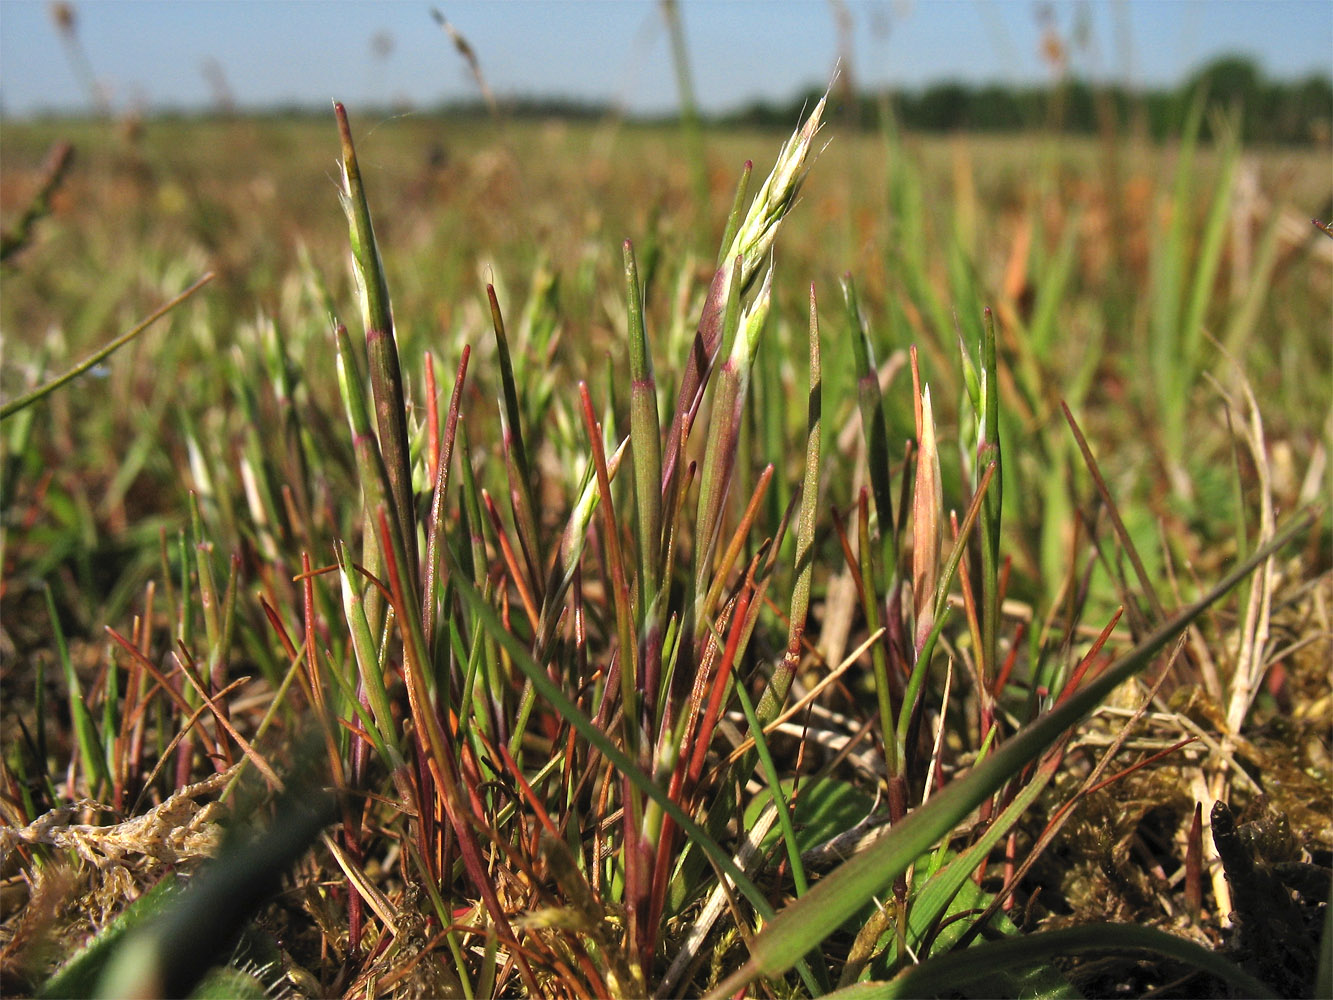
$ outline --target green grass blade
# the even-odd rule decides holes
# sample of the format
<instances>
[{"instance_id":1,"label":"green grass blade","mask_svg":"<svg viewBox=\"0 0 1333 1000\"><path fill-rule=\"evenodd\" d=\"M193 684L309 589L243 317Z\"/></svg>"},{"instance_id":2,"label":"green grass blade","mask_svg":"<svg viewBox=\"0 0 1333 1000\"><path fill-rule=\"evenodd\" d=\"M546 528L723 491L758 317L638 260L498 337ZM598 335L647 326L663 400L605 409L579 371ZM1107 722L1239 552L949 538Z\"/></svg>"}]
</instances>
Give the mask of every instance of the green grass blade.
<instances>
[{"instance_id":1,"label":"green grass blade","mask_svg":"<svg viewBox=\"0 0 1333 1000\"><path fill-rule=\"evenodd\" d=\"M434 648L437 607L437 592L440 588L439 574L441 567L440 549L445 545L446 525L445 505L460 414L461 398L471 350L465 345L461 354L450 402L444 435L440 448L428 522L425 572L422 599L423 629L428 648Z\"/></svg>"},{"instance_id":2,"label":"green grass blade","mask_svg":"<svg viewBox=\"0 0 1333 1000\"><path fill-rule=\"evenodd\" d=\"M823 391L819 335L815 292L812 284L810 292L808 401L807 406L807 440L804 476L798 522L795 567L795 579L790 610L788 645L783 659L775 669L756 710L761 723L765 726L777 716L786 698L801 657L813 568L813 546L818 505Z\"/></svg>"},{"instance_id":3,"label":"green grass blade","mask_svg":"<svg viewBox=\"0 0 1333 1000\"><path fill-rule=\"evenodd\" d=\"M660 585L661 563L661 429L651 351L646 335L642 294L633 246L627 239L622 247L626 285L631 384L630 409L630 434L634 473L641 600L639 604L642 613L651 607Z\"/></svg>"},{"instance_id":4,"label":"green grass blade","mask_svg":"<svg viewBox=\"0 0 1333 1000\"><path fill-rule=\"evenodd\" d=\"M763 727L756 714L755 709L743 683L734 683L733 687L743 709L772 796L797 895L802 895L809 889L793 822L786 798L782 792L780 776L763 733ZM819 986L819 993L826 993L830 988L827 969L823 960L816 960L812 973Z\"/></svg>"},{"instance_id":5,"label":"green grass blade","mask_svg":"<svg viewBox=\"0 0 1333 1000\"><path fill-rule=\"evenodd\" d=\"M626 746L637 755L640 739L638 650L634 638L633 615L625 563L623 558L604 448L602 426L596 421L586 383L580 382L579 390L585 424L591 446L600 500L600 512L602 519L602 543L609 572L619 649L623 728ZM641 819L639 801L632 801L633 816L636 827Z\"/></svg>"},{"instance_id":6,"label":"green grass blade","mask_svg":"<svg viewBox=\"0 0 1333 1000\"><path fill-rule=\"evenodd\" d=\"M359 479L363 494L363 531L367 539L375 540L374 510L391 502L391 490L381 451L376 445L375 435L371 425L365 392L356 359L354 347L345 327L340 324L335 329L339 386L352 438ZM397 515L397 508L389 506L391 533L400 538L402 531ZM373 631L379 627L378 618L367 613ZM372 573L377 572L377 560L366 566ZM396 536L395 545L401 544Z\"/></svg>"},{"instance_id":7,"label":"green grass blade","mask_svg":"<svg viewBox=\"0 0 1333 1000\"><path fill-rule=\"evenodd\" d=\"M859 496L857 524L859 572L862 585L860 592L862 610L868 631L872 633L880 630L882 600L879 583L878 561L870 540L869 521L869 506L867 492L863 487ZM900 752L893 714L886 641L878 641L871 648L872 669L887 773L890 779L902 777L905 762Z\"/></svg>"},{"instance_id":8,"label":"green grass blade","mask_svg":"<svg viewBox=\"0 0 1333 1000\"><path fill-rule=\"evenodd\" d=\"M68 647L50 586L45 585L44 593L58 656L66 683L69 707L81 758L86 782L90 794L96 795L107 778L106 760L99 748L100 740L86 700L81 690L78 677L69 654Z\"/></svg>"},{"instance_id":9,"label":"green grass blade","mask_svg":"<svg viewBox=\"0 0 1333 1000\"><path fill-rule=\"evenodd\" d=\"M803 895L809 889L798 843L787 800L782 790L780 776L763 733L763 729L744 684L734 684L734 690L745 715L760 763L771 794L792 874L797 896Z\"/></svg>"},{"instance_id":10,"label":"green grass blade","mask_svg":"<svg viewBox=\"0 0 1333 1000\"><path fill-rule=\"evenodd\" d=\"M506 467L510 481L509 494L514 503L513 511L521 547L527 563L528 584L540 603L541 587L540 567L544 565L541 554L535 503L532 492L532 470L525 445L519 396L505 326L494 286L487 284L487 293L495 338L501 388L501 405L500 412Z\"/></svg>"},{"instance_id":11,"label":"green grass blade","mask_svg":"<svg viewBox=\"0 0 1333 1000\"><path fill-rule=\"evenodd\" d=\"M344 546L338 545L336 549L344 614L354 655L373 718L373 724L363 722L368 734L391 768L399 767L404 764L394 739L396 730L385 681L377 652L377 644L365 616L361 587L358 581L354 580L347 564Z\"/></svg>"},{"instance_id":12,"label":"green grass blade","mask_svg":"<svg viewBox=\"0 0 1333 1000\"><path fill-rule=\"evenodd\" d=\"M1239 156L1237 121L1215 123L1214 134L1221 132L1221 141L1217 143L1221 163L1218 177L1213 183L1213 196L1208 207L1181 331L1180 378L1193 381L1199 369L1201 348L1204 342L1206 310L1217 293L1215 286L1235 202L1233 183ZM1184 404L1189 383L1181 384L1181 421L1188 410Z\"/></svg>"},{"instance_id":13,"label":"green grass blade","mask_svg":"<svg viewBox=\"0 0 1333 1000\"><path fill-rule=\"evenodd\" d=\"M743 215L742 210L753 168L753 161L747 160L743 166L727 221L715 264L715 269L721 269L727 262L727 253L732 246L740 226Z\"/></svg>"},{"instance_id":14,"label":"green grass blade","mask_svg":"<svg viewBox=\"0 0 1333 1000\"><path fill-rule=\"evenodd\" d=\"M986 828L985 832L967 849L930 877L912 903L909 917L911 929L919 936L927 931L945 911L962 886L985 860L992 849L1013 826L1055 775L1055 767L1040 767L1015 796L1013 800Z\"/></svg>"},{"instance_id":15,"label":"green grass blade","mask_svg":"<svg viewBox=\"0 0 1333 1000\"><path fill-rule=\"evenodd\" d=\"M354 274L360 299L380 449L407 559L406 571L413 582L412 593L415 597L419 573L405 397L388 290L345 109L340 102L333 103L342 145L342 188L339 194L348 220Z\"/></svg>"},{"instance_id":16,"label":"green grass blade","mask_svg":"<svg viewBox=\"0 0 1333 1000\"><path fill-rule=\"evenodd\" d=\"M688 152L697 213L707 211L709 190L707 162L702 127L690 69L686 36L677 0L661 0L660 9L667 28L680 105L680 122L684 147Z\"/></svg>"},{"instance_id":17,"label":"green grass blade","mask_svg":"<svg viewBox=\"0 0 1333 1000\"><path fill-rule=\"evenodd\" d=\"M857 394L862 430L866 446L867 469L874 498L882 549L883 568L893 577L897 574L897 561L888 442L888 430L873 348L860 306L855 284L849 275L844 277L842 284L845 311L856 364Z\"/></svg>"}]
</instances>

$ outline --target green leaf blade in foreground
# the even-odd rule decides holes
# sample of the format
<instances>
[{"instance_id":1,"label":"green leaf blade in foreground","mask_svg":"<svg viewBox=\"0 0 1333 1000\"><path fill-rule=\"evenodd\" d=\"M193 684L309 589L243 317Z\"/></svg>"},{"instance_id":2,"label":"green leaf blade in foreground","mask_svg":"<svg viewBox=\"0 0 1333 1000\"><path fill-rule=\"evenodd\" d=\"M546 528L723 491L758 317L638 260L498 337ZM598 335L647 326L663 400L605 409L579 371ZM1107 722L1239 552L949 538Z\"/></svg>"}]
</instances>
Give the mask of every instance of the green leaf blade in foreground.
<instances>
[{"instance_id":1,"label":"green leaf blade in foreground","mask_svg":"<svg viewBox=\"0 0 1333 1000\"><path fill-rule=\"evenodd\" d=\"M98 983L109 962L119 953L119 948L129 932L158 917L181 893L183 886L175 877L166 876L131 903L112 920L86 945L75 952L34 994L39 998L85 998L99 995Z\"/></svg>"},{"instance_id":2,"label":"green leaf blade in foreground","mask_svg":"<svg viewBox=\"0 0 1333 1000\"><path fill-rule=\"evenodd\" d=\"M946 991L954 991L1002 971L1048 966L1053 959L1084 952L1099 953L1152 952L1195 967L1228 983L1236 996L1271 998L1277 996L1267 985L1207 948L1155 928L1129 924L1097 923L979 944L962 952L950 953L919 965L890 982L860 984L828 994L826 1000L899 1000L903 998L933 996Z\"/></svg>"},{"instance_id":3,"label":"green leaf blade in foreground","mask_svg":"<svg viewBox=\"0 0 1333 1000\"><path fill-rule=\"evenodd\" d=\"M1263 561L1310 526L1317 512L1308 509L1224 578L1202 598L1160 628L1065 703L1023 729L965 777L949 785L904 819L889 835L830 874L789 906L751 942L751 960L709 995L716 1000L726 998L759 976L777 976L817 945L950 831L983 801L1063 733L1099 705L1113 689L1148 665L1156 654L1214 602L1230 590Z\"/></svg>"}]
</instances>

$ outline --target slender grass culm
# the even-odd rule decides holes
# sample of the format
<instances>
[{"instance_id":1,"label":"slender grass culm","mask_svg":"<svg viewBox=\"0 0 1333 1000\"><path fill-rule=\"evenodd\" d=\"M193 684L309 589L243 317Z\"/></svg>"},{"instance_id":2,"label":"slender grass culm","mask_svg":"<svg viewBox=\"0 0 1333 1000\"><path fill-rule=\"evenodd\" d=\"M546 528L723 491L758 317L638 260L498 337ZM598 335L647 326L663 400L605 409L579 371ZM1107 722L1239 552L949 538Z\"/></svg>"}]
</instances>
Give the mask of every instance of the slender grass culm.
<instances>
[{"instance_id":1,"label":"slender grass culm","mask_svg":"<svg viewBox=\"0 0 1333 1000\"><path fill-rule=\"evenodd\" d=\"M339 158L336 194L316 184L322 166L290 156L300 249L288 259L235 253L218 262L164 238L96 288L67 333L5 372L0 418L6 739L0 770L1 952L6 996L838 996L1313 995L1328 981L1327 832L1320 827L1325 671L1328 515L1314 504L1325 447L1266 396L1274 384L1324 400L1304 376L1324 348L1292 335L1281 357L1255 356L1265 324L1314 325L1331 278L1323 256L1279 255L1274 224L1251 272L1230 244L1244 228L1222 194L1196 197L1187 172L1207 168L1227 188L1247 163L1238 132L1219 119L1214 149L1201 138L1203 103L1190 106L1177 171L1124 182L1055 161L1018 180L966 144L921 148L887 114L874 139L839 133L827 94L815 102L756 177L752 134L704 125L600 136L617 156L576 167L562 128L506 121L493 158L487 124L460 124L448 158L397 156L395 125L363 131L344 105L304 139ZM1132 222L1127 196L1149 183L1157 203L1114 246L1123 281L1151 270L1142 302L1104 305L1092 228L1045 196L1073 178ZM5 247L6 293L29 308L61 285L42 257L52 191L70 181L66 153L39 176L37 201ZM658 181L651 137L688 145L686 169ZM116 245L95 218L77 217L91 247ZM980 224L992 188L1007 210ZM91 282L92 257L62 265ZM1269 281L1301 291L1274 303Z\"/></svg>"}]
</instances>

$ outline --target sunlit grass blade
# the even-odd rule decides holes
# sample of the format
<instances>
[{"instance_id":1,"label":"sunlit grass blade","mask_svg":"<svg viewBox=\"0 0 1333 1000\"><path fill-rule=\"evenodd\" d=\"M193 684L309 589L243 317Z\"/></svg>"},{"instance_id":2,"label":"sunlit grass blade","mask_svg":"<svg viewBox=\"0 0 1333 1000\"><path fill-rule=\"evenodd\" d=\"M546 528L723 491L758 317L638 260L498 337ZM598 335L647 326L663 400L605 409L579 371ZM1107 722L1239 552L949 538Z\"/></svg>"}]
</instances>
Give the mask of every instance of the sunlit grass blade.
<instances>
[{"instance_id":1,"label":"sunlit grass blade","mask_svg":"<svg viewBox=\"0 0 1333 1000\"><path fill-rule=\"evenodd\" d=\"M763 728L743 684L736 684L734 690L746 718L773 802L777 810L777 816L797 896L803 895L809 888L787 800L782 790L780 776L763 732Z\"/></svg>"},{"instance_id":2,"label":"sunlit grass blade","mask_svg":"<svg viewBox=\"0 0 1333 1000\"><path fill-rule=\"evenodd\" d=\"M352 434L352 442L362 494L362 522L363 564L369 573L378 576L384 563L373 519L374 511L381 506L392 503L387 472L371 425L365 390L354 347L345 327L338 323L334 331L338 379L348 424ZM383 599L373 590L367 597L366 614L372 632L378 631L382 624ZM391 533L401 536L396 507L390 507Z\"/></svg>"},{"instance_id":3,"label":"sunlit grass blade","mask_svg":"<svg viewBox=\"0 0 1333 1000\"><path fill-rule=\"evenodd\" d=\"M378 442L407 559L407 568L415 595L418 572L417 544L405 397L389 294L345 108L338 102L333 103L342 145L342 186L340 194L348 222L354 270L366 340L366 349L379 437Z\"/></svg>"},{"instance_id":4,"label":"sunlit grass blade","mask_svg":"<svg viewBox=\"0 0 1333 1000\"><path fill-rule=\"evenodd\" d=\"M619 649L625 744L630 754L636 754L640 745L639 691L640 687L638 647L634 639L633 617L628 584L610 488L610 480L602 439L601 425L595 419L586 384L580 383L579 389L584 421L591 445L600 499L599 507L602 519L602 543L607 552L606 560L611 574L611 585ZM633 811L635 826L641 819L639 805L635 801Z\"/></svg>"},{"instance_id":5,"label":"sunlit grass blade","mask_svg":"<svg viewBox=\"0 0 1333 1000\"><path fill-rule=\"evenodd\" d=\"M655 600L660 584L661 564L661 429L652 356L646 332L642 294L637 265L632 244L627 239L622 246L626 287L630 376L630 438L632 446L637 515L636 532L638 542L641 609L648 609Z\"/></svg>"},{"instance_id":6,"label":"sunlit grass blade","mask_svg":"<svg viewBox=\"0 0 1333 1000\"><path fill-rule=\"evenodd\" d=\"M1185 424L1192 384L1199 374L1203 349L1208 342L1205 337L1207 308L1216 300L1216 281L1228 235L1228 224L1234 202L1233 183L1239 157L1239 121L1216 118L1212 121L1213 145L1220 162L1218 175L1211 184L1213 194L1204 220L1180 329L1179 355L1170 362L1168 373L1174 377L1170 396L1162 400L1169 408L1163 434L1170 445L1183 449L1177 455L1183 460ZM1182 214L1189 199L1187 183L1182 177L1177 194L1176 211ZM1254 288L1264 287L1263 283L1255 283Z\"/></svg>"},{"instance_id":7,"label":"sunlit grass blade","mask_svg":"<svg viewBox=\"0 0 1333 1000\"><path fill-rule=\"evenodd\" d=\"M744 212L744 203L753 169L753 161L747 160L743 165L738 181L715 263L715 269L722 269L727 263L727 255L730 253L740 227Z\"/></svg>"},{"instance_id":8,"label":"sunlit grass blade","mask_svg":"<svg viewBox=\"0 0 1333 1000\"><path fill-rule=\"evenodd\" d=\"M403 766L403 760L397 746L394 721L377 649L377 642L365 617L361 582L353 578L353 569L347 565L344 547L338 546L337 553L343 607L354 656L374 720L376 744L390 767L396 769Z\"/></svg>"},{"instance_id":9,"label":"sunlit grass blade","mask_svg":"<svg viewBox=\"0 0 1333 1000\"><path fill-rule=\"evenodd\" d=\"M912 509L912 586L914 618L913 650L918 656L933 626L940 595L937 591L938 564L944 515L942 482L933 411L928 385L922 390L920 408L921 424L918 428L917 458Z\"/></svg>"}]
</instances>

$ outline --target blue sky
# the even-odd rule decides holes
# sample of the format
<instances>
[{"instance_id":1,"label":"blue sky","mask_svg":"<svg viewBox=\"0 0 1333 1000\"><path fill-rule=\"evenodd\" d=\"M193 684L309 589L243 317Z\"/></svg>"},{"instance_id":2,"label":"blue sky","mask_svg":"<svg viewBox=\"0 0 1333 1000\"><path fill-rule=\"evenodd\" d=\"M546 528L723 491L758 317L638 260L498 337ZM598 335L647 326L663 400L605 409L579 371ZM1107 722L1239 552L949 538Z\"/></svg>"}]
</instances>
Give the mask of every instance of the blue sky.
<instances>
[{"instance_id":1,"label":"blue sky","mask_svg":"<svg viewBox=\"0 0 1333 1000\"><path fill-rule=\"evenodd\" d=\"M490 85L499 95L562 96L612 103L634 112L670 111L678 98L659 5L653 0L451 0L367 3L222 0L87 0L75 4L78 37L93 74L116 109L207 108L214 98L205 67L214 66L242 109L294 103L325 107L333 97L354 105L400 102L419 107L477 95L464 63L429 12L436 5L472 45ZM1042 12L1071 45L1070 64L1081 75L1124 80L1140 86L1170 84L1217 54L1238 51L1255 58L1269 76L1333 75L1333 4L1326 0L952 0L786 0L686 0L680 3L697 97L705 111L725 110L757 97L785 101L805 87L826 82L840 50L834 8L849 14L852 42L851 74L859 87L887 84L912 87L945 79L1022 83L1049 80L1052 72L1041 56ZM0 0L0 96L5 114L88 109L90 100L44 0ZM376 56L375 39L391 43Z\"/></svg>"}]
</instances>

